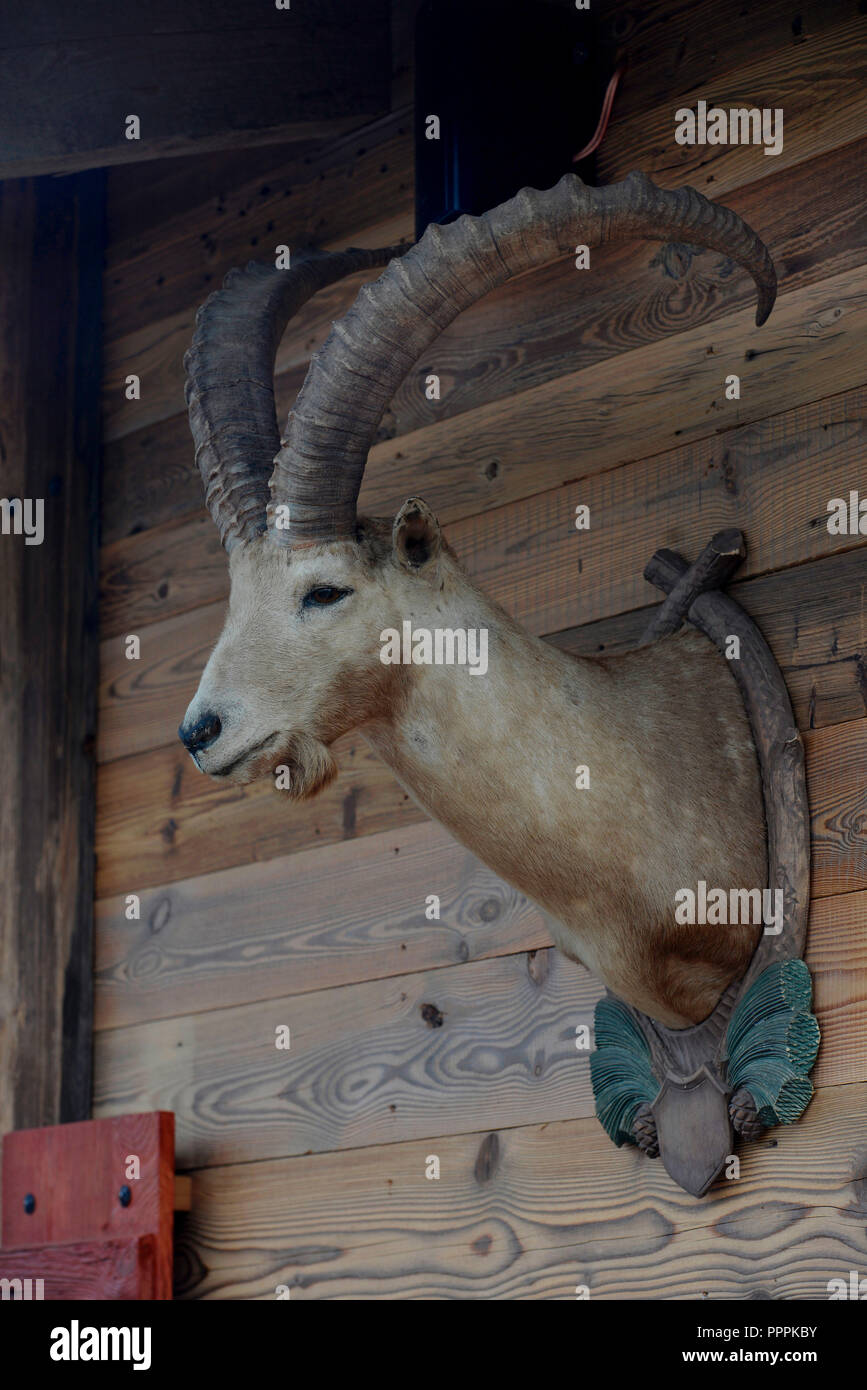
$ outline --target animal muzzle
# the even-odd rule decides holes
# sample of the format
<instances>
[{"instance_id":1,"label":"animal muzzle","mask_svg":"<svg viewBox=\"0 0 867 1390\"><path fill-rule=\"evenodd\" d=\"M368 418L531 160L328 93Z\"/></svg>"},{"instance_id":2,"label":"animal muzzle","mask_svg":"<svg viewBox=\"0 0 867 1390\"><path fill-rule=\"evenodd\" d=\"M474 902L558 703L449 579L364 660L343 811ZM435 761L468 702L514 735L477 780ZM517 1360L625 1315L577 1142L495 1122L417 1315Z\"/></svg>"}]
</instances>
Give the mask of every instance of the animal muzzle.
<instances>
[{"instance_id":1,"label":"animal muzzle","mask_svg":"<svg viewBox=\"0 0 867 1390\"><path fill-rule=\"evenodd\" d=\"M216 714L209 712L193 723L180 725L178 731L179 738L189 752L194 756L212 745L220 735L222 728L221 720Z\"/></svg>"}]
</instances>

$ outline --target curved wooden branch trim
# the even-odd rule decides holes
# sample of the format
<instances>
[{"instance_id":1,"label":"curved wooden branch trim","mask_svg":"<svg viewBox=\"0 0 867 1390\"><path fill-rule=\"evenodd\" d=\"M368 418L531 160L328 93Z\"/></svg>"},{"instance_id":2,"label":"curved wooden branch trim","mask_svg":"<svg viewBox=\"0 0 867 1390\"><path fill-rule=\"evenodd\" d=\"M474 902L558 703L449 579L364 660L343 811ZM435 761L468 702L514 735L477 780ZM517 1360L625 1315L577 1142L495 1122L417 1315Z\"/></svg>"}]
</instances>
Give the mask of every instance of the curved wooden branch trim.
<instances>
[{"instance_id":1,"label":"curved wooden branch trim","mask_svg":"<svg viewBox=\"0 0 867 1390\"><path fill-rule=\"evenodd\" d=\"M783 891L784 914L782 931L776 937L763 933L739 991L743 992L771 961L802 956L806 937L810 882L810 828L802 743L784 679L762 634L744 610L726 594L705 591L697 594L684 612L687 619L725 652L729 637L738 637L741 657L728 663L744 700L760 764L768 839L769 886ZM675 588L688 595L692 586L684 583L691 568L673 552L659 551L649 561L644 577L673 596ZM710 544L720 551L730 544L731 532L722 532Z\"/></svg>"},{"instance_id":2,"label":"curved wooden branch trim","mask_svg":"<svg viewBox=\"0 0 867 1390\"><path fill-rule=\"evenodd\" d=\"M743 535L739 530L731 529L716 534L693 565L685 568L645 631L643 642L648 642L673 633L679 629L695 599L702 593L722 587L745 559L746 551ZM674 552L660 549L653 559L668 563L675 568L686 563ZM645 577L650 578L646 568Z\"/></svg>"},{"instance_id":3,"label":"curved wooden branch trim","mask_svg":"<svg viewBox=\"0 0 867 1390\"><path fill-rule=\"evenodd\" d=\"M728 1025L739 1002L768 965L803 955L809 907L810 867L810 833L803 750L784 679L764 638L744 610L714 586L726 581L746 556L744 537L737 529L718 532L692 566L674 551L658 550L645 568L645 577L669 595L647 627L645 642L676 632L685 618L708 636L725 655L733 637L739 640L739 658L730 658L730 667L742 694L760 764L768 843L768 879L770 888L783 890L783 925L778 935L763 932L744 977L729 986L708 1018L690 1028L674 1031L634 1009L627 1010L644 1033L660 1091L652 1103L643 1102L632 1119L632 1137L650 1158L659 1154L673 1179L693 1195L703 1195L714 1181L732 1149L732 1119L745 1137L754 1137L758 1127L752 1096L742 1087L732 1096L725 1053Z\"/></svg>"}]
</instances>

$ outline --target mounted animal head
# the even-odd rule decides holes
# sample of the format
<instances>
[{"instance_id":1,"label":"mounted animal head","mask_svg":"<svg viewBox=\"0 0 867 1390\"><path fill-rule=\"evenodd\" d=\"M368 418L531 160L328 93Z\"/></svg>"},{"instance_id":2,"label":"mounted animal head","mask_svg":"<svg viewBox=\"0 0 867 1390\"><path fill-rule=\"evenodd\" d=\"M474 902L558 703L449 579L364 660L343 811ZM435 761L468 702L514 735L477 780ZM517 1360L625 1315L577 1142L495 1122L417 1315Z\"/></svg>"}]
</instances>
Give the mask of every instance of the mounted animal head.
<instances>
[{"instance_id":1,"label":"mounted animal head","mask_svg":"<svg viewBox=\"0 0 867 1390\"><path fill-rule=\"evenodd\" d=\"M773 265L762 242L735 214L688 188L666 192L635 172L620 184L591 189L570 173L546 193L527 189L480 218L463 216L449 226L431 225L415 247L297 255L290 270L253 263L231 273L199 311L194 340L185 360L191 426L208 505L230 557L231 593L227 622L178 733L202 771L245 783L284 764L291 770L290 793L310 796L336 774L330 746L341 734L362 726L398 697L402 668L380 662L380 633L413 613L424 588L441 582L440 569L458 570L429 508L418 498L407 499L395 519L364 520L356 512L366 458L390 399L409 369L459 312L512 277L574 251L575 245L640 238L680 241L714 250L749 269L758 286L757 324L768 318L777 291ZM281 441L276 420L273 377L277 347L288 320L316 290L349 274L389 263L376 282L366 285L314 357Z\"/></svg>"}]
</instances>

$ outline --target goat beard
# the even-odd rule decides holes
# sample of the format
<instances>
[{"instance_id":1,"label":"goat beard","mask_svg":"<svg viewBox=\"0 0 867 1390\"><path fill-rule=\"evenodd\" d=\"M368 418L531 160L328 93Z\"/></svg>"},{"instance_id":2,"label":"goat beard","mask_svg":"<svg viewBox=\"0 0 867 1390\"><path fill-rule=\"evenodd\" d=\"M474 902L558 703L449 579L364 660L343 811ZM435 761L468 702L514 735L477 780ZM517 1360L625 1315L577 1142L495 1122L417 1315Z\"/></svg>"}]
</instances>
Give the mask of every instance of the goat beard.
<instances>
[{"instance_id":1,"label":"goat beard","mask_svg":"<svg viewBox=\"0 0 867 1390\"><path fill-rule=\"evenodd\" d=\"M271 751L252 761L244 770L243 782L250 782L266 776L275 778L278 789L298 801L309 799L325 788L337 776L338 766L328 747L315 736L304 733L298 733L290 736L278 751Z\"/></svg>"}]
</instances>

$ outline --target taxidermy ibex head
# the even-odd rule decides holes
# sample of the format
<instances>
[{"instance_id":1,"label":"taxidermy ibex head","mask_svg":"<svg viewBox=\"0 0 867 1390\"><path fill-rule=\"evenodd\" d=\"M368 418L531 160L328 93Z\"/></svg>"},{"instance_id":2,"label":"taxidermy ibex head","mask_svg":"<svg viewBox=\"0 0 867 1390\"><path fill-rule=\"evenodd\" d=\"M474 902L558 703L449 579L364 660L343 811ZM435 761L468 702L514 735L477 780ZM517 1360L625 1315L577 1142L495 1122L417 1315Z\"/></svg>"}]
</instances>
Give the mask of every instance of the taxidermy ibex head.
<instances>
[{"instance_id":1,"label":"taxidermy ibex head","mask_svg":"<svg viewBox=\"0 0 867 1390\"><path fill-rule=\"evenodd\" d=\"M424 501L409 497L395 518L363 519L355 510L368 451L393 393L420 355L460 311L506 280L586 245L643 237L707 247L747 268L758 286L757 323L767 318L775 297L775 274L766 247L738 217L690 189L663 192L638 173L618 185L593 189L569 174L547 193L528 190L483 216L430 227L414 248L298 256L288 271L254 264L234 272L202 308L186 363L191 424L208 504L230 557L231 593L227 621L179 733L202 772L244 783L284 767L290 795L312 796L336 775L332 744L358 728L422 806L500 875L542 906L560 949L590 967L620 998L673 1029L702 1021L751 960L761 925L678 927L673 914L677 891L701 881L725 889L766 884L766 840L756 752L740 696L722 658L700 635L686 631L615 658L577 659L524 632L467 578ZM364 288L313 359L281 442L276 421L272 375L277 347L289 316L319 288L352 272L389 263L379 280ZM440 634L456 660L437 660L382 661L384 631ZM460 662L460 634L487 634L486 663ZM587 768L588 785L575 786L578 765Z\"/></svg>"}]
</instances>

